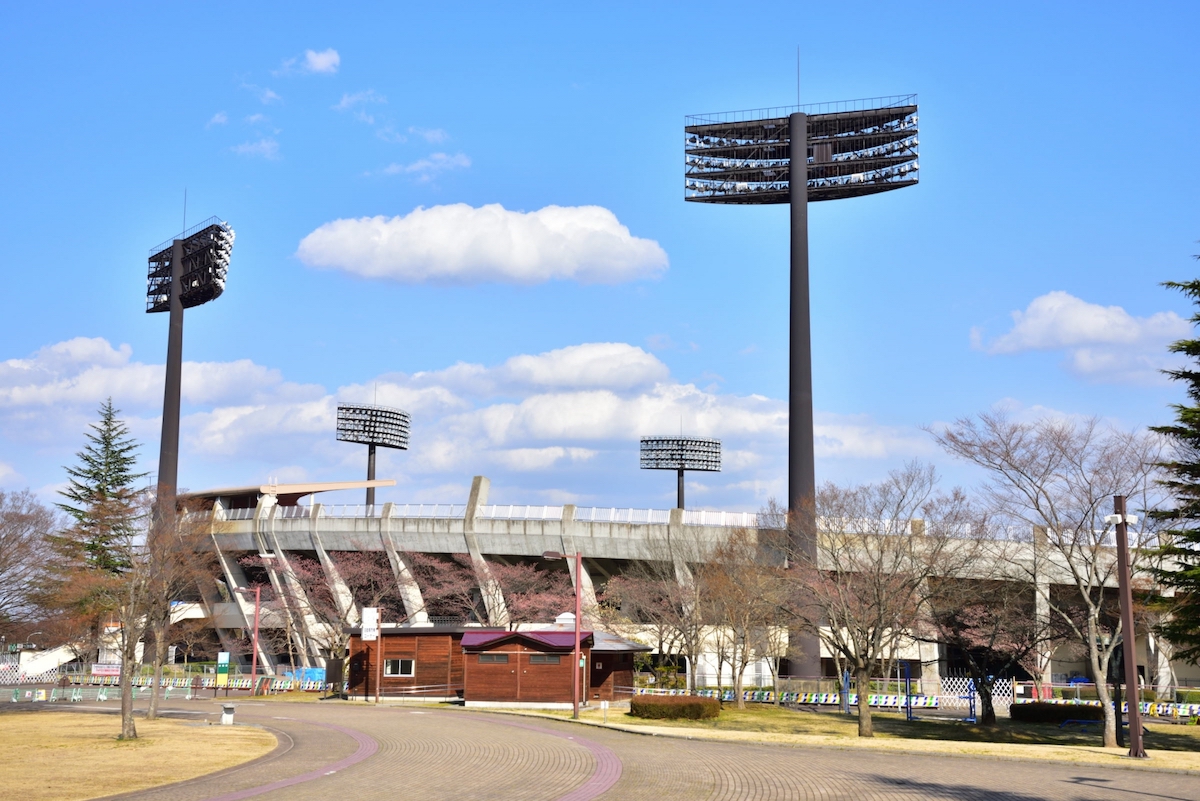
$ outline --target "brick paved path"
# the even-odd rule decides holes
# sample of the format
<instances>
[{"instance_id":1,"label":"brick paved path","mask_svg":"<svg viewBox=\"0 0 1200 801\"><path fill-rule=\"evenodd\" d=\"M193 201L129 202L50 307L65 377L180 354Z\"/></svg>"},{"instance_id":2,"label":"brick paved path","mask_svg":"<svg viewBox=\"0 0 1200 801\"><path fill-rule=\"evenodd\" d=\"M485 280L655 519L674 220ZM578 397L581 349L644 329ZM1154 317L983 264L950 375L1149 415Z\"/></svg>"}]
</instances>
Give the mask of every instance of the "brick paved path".
<instances>
[{"instance_id":1,"label":"brick paved path","mask_svg":"<svg viewBox=\"0 0 1200 801\"><path fill-rule=\"evenodd\" d=\"M237 721L265 725L282 733L283 745L267 760L180 785L124 796L139 801L198 801L202 799L254 797L265 801L323 799L590 799L803 799L871 801L878 799L965 799L969 801L1009 801L1111 799L1149 799L1153 801L1197 801L1200 797L1200 776L1041 763L699 741L637 735L546 720L459 711L272 703L238 708ZM302 774L317 775L316 779L250 797L242 792ZM325 776L338 763L363 754L366 740L376 744L378 750ZM212 704L172 704L173 708L212 709ZM357 739L327 726L339 727L356 733Z\"/></svg>"}]
</instances>

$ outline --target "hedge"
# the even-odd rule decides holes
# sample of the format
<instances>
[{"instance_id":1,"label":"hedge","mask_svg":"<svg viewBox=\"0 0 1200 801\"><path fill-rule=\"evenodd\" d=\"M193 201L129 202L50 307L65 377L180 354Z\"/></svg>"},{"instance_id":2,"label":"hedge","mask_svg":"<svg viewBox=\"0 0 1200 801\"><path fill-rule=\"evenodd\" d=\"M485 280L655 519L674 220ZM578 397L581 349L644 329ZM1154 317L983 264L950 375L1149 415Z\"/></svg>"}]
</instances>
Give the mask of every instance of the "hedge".
<instances>
[{"instance_id":1,"label":"hedge","mask_svg":"<svg viewBox=\"0 0 1200 801\"><path fill-rule=\"evenodd\" d=\"M630 714L637 717L652 719L686 719L693 720L717 718L720 712L721 704L717 699L695 696L668 696L642 695L632 697Z\"/></svg>"},{"instance_id":2,"label":"hedge","mask_svg":"<svg viewBox=\"0 0 1200 801\"><path fill-rule=\"evenodd\" d=\"M1037 702L1014 704L1010 707L1010 716L1014 721L1026 723L1044 723L1059 724L1067 720L1103 720L1103 710L1100 706L1084 704L1056 704Z\"/></svg>"}]
</instances>

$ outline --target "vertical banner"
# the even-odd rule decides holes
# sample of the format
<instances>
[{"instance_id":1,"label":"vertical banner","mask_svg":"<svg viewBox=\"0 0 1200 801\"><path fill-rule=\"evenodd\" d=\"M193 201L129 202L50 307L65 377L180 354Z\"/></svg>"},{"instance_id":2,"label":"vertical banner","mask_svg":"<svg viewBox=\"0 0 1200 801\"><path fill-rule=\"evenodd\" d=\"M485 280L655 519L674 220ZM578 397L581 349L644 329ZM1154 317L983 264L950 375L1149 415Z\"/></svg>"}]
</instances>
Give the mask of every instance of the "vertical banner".
<instances>
[{"instance_id":1,"label":"vertical banner","mask_svg":"<svg viewBox=\"0 0 1200 801\"><path fill-rule=\"evenodd\" d=\"M379 609L376 607L363 607L361 618L362 622L361 641L374 641L378 639L379 627Z\"/></svg>"},{"instance_id":2,"label":"vertical banner","mask_svg":"<svg viewBox=\"0 0 1200 801\"><path fill-rule=\"evenodd\" d=\"M217 659L216 687L227 687L229 684L230 652L218 652Z\"/></svg>"}]
</instances>

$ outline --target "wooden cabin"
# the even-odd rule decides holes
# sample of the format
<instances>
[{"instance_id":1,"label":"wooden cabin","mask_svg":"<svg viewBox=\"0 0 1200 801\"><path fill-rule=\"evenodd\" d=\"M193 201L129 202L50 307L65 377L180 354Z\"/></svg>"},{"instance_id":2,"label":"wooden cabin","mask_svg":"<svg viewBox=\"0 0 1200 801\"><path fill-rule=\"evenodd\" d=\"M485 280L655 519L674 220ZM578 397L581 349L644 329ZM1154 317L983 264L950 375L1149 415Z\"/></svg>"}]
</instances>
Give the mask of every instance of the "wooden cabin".
<instances>
[{"instance_id":1,"label":"wooden cabin","mask_svg":"<svg viewBox=\"0 0 1200 801\"><path fill-rule=\"evenodd\" d=\"M472 632L465 634L462 640L464 683L464 700L467 705L535 705L545 707L570 707L573 700L572 668L575 631L548 630L540 631ZM592 632L581 632L580 651L585 665L589 664L593 637ZM580 670L580 701L587 698L586 683L588 672L585 668Z\"/></svg>"},{"instance_id":2,"label":"wooden cabin","mask_svg":"<svg viewBox=\"0 0 1200 801\"><path fill-rule=\"evenodd\" d=\"M590 674L586 699L594 701L604 700L611 701L631 698L634 682L635 654L651 652L651 647L602 632L593 632L594 641L591 650Z\"/></svg>"},{"instance_id":3,"label":"wooden cabin","mask_svg":"<svg viewBox=\"0 0 1200 801\"><path fill-rule=\"evenodd\" d=\"M501 630L456 626L405 627L382 626L377 641L361 641L361 629L352 629L349 645L349 664L348 685L350 697L374 698L378 689L380 696L389 698L409 696L436 698L461 698L463 691L463 653L461 645L464 633L487 631L505 633Z\"/></svg>"}]
</instances>

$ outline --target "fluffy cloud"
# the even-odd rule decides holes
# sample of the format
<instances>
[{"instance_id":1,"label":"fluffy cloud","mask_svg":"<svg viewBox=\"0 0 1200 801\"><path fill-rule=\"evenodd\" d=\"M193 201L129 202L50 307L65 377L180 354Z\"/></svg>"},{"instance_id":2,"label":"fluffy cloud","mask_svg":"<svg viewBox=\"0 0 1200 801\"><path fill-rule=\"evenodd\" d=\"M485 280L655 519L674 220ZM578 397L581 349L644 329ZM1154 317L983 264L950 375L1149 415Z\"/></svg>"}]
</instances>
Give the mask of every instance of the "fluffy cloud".
<instances>
[{"instance_id":1,"label":"fluffy cloud","mask_svg":"<svg viewBox=\"0 0 1200 801\"><path fill-rule=\"evenodd\" d=\"M468 156L462 153L451 155L439 152L405 165L394 163L383 169L383 173L387 175L404 174L415 174L423 181L431 180L435 174L448 170L468 167L472 164Z\"/></svg>"},{"instance_id":2,"label":"fluffy cloud","mask_svg":"<svg viewBox=\"0 0 1200 801\"><path fill-rule=\"evenodd\" d=\"M340 101L332 107L335 111L347 111L368 104L386 104L387 98L371 89L367 90L354 93L344 93Z\"/></svg>"},{"instance_id":3,"label":"fluffy cloud","mask_svg":"<svg viewBox=\"0 0 1200 801\"><path fill-rule=\"evenodd\" d=\"M423 138L428 142L437 144L446 140L450 137L444 129L427 129L416 127L408 127L409 132Z\"/></svg>"},{"instance_id":4,"label":"fluffy cloud","mask_svg":"<svg viewBox=\"0 0 1200 801\"><path fill-rule=\"evenodd\" d=\"M722 439L725 452L724 471L705 482L706 502L755 509L767 495L779 495L786 466L787 407L784 401L756 395L733 395L673 379L666 364L638 346L613 342L578 344L534 354L519 354L492 365L460 363L436 371L384 374L373 380L332 388L288 382L278 370L247 360L184 363L181 474L191 487L248 484L273 476L320 481L362 474L363 451L333 438L338 402L373 402L405 409L413 415L412 447L408 452L381 451L380 471L404 485L405 501L440 500L469 475L482 472L494 477L497 487L519 481L507 502L623 502L622 481L655 493L639 503L667 504L674 491L673 481L656 482L637 473L638 437L679 431ZM101 402L110 395L136 437L144 443L141 469L152 470L162 397L163 366L138 362L128 345L115 346L103 339L81 337L42 348L29 356L0 363L0 486L24 476L43 485L59 478ZM817 415L818 456L823 459L898 459L927 452L928 444L920 434L875 425L870 419ZM591 496L563 488L571 482L598 492Z\"/></svg>"},{"instance_id":5,"label":"fluffy cloud","mask_svg":"<svg viewBox=\"0 0 1200 801\"><path fill-rule=\"evenodd\" d=\"M264 158L268 160L278 160L279 156L279 143L272 137L266 137L254 142L247 142L234 146L230 149L238 155Z\"/></svg>"},{"instance_id":6,"label":"fluffy cloud","mask_svg":"<svg viewBox=\"0 0 1200 801\"><path fill-rule=\"evenodd\" d=\"M306 50L303 57L295 57L284 60L279 69L272 73L278 76L297 74L335 74L340 66L340 55L335 49L329 48L322 51Z\"/></svg>"},{"instance_id":7,"label":"fluffy cloud","mask_svg":"<svg viewBox=\"0 0 1200 801\"><path fill-rule=\"evenodd\" d=\"M214 114L210 119L206 125L206 127L211 127L217 125L225 125L228 121L228 115L223 110Z\"/></svg>"},{"instance_id":8,"label":"fluffy cloud","mask_svg":"<svg viewBox=\"0 0 1200 801\"><path fill-rule=\"evenodd\" d=\"M467 284L485 282L532 284L553 280L571 279L586 283L615 283L657 277L668 265L667 255L656 241L634 237L610 210L596 206L571 207L549 206L534 212L509 211L496 203L477 208L462 203L428 208L419 207L406 216L342 219L324 224L303 239L296 254L306 265L347 271L367 278L384 278L406 283Z\"/></svg>"},{"instance_id":9,"label":"fluffy cloud","mask_svg":"<svg viewBox=\"0 0 1200 801\"><path fill-rule=\"evenodd\" d=\"M306 72L325 74L336 73L340 65L340 57L337 51L331 47L323 51L317 52L306 49L304 59L304 68Z\"/></svg>"},{"instance_id":10,"label":"fluffy cloud","mask_svg":"<svg viewBox=\"0 0 1200 801\"><path fill-rule=\"evenodd\" d=\"M1030 351L1067 351L1066 367L1075 374L1095 380L1118 382L1144 382L1158 380L1160 370L1171 363L1166 347L1170 342L1190 335L1192 325L1173 312L1160 312L1147 317L1134 317L1119 306L1105 306L1089 303L1063 291L1054 291L1033 299L1025 311L1012 311L1013 325L1012 330L985 344L980 329L972 330L973 346L992 354L1013 354Z\"/></svg>"}]
</instances>

